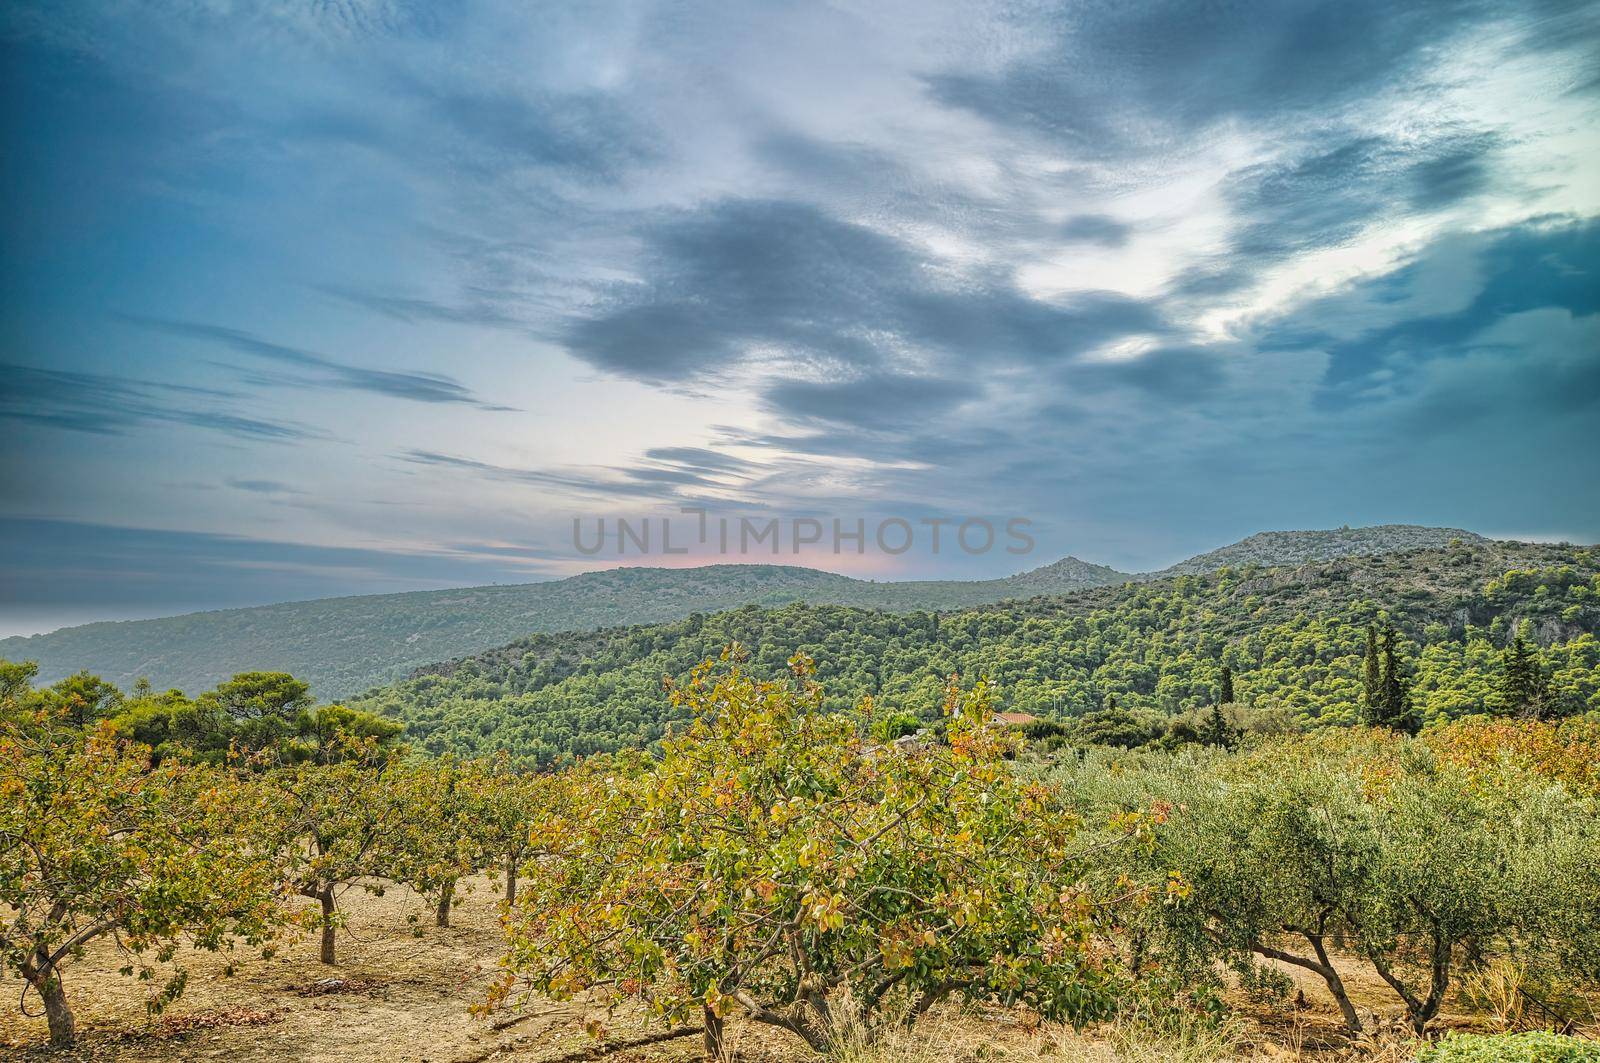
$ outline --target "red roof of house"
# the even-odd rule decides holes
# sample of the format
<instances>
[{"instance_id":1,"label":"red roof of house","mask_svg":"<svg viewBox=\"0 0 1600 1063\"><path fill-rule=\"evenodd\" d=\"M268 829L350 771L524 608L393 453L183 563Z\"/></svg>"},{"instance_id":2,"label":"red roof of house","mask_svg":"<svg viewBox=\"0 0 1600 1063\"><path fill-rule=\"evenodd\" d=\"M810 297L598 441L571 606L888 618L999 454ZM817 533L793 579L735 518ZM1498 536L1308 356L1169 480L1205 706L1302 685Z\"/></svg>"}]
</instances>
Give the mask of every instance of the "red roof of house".
<instances>
[{"instance_id":1,"label":"red roof of house","mask_svg":"<svg viewBox=\"0 0 1600 1063\"><path fill-rule=\"evenodd\" d=\"M995 719L1004 724L1012 726L1022 726L1039 719L1037 716L1023 712L1004 712L995 714Z\"/></svg>"}]
</instances>

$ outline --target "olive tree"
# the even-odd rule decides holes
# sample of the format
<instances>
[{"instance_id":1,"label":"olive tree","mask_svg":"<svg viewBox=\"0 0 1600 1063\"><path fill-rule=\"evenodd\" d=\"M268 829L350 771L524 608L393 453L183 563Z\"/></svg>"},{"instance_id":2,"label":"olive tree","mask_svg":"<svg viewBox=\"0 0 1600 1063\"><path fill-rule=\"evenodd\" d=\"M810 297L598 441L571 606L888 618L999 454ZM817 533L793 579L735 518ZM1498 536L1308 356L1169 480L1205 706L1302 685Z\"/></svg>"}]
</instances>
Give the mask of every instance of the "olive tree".
<instances>
[{"instance_id":1,"label":"olive tree","mask_svg":"<svg viewBox=\"0 0 1600 1063\"><path fill-rule=\"evenodd\" d=\"M1248 754L1187 778L1185 789L1158 830L1146 874L1177 873L1185 888L1158 913L1169 946L1191 951L1207 943L1226 956L1250 953L1300 967L1322 977L1352 1033L1363 1031L1331 945L1338 937L1393 990L1419 1034L1437 1014L1464 953L1534 948L1556 955L1581 955L1572 938L1594 923L1581 891L1552 884L1595 881L1592 869L1600 855L1592 801L1535 775L1503 773L1492 787L1434 756L1422 743L1389 733L1355 732L1267 743Z\"/></svg>"}]
</instances>

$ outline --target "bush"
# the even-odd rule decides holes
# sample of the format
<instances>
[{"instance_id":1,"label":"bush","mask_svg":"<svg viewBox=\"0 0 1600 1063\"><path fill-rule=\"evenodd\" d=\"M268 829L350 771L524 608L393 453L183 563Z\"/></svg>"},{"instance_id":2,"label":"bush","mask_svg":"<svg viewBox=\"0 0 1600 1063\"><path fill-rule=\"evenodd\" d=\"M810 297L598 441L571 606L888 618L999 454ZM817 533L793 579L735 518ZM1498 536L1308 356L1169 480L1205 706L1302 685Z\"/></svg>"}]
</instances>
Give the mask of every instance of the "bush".
<instances>
[{"instance_id":1,"label":"bush","mask_svg":"<svg viewBox=\"0 0 1600 1063\"><path fill-rule=\"evenodd\" d=\"M922 727L922 720L912 713L898 712L881 717L874 722L871 729L874 738L881 742L892 742L898 738L915 735Z\"/></svg>"},{"instance_id":2,"label":"bush","mask_svg":"<svg viewBox=\"0 0 1600 1063\"><path fill-rule=\"evenodd\" d=\"M1417 1057L1418 1063L1600 1063L1600 1043L1543 1031L1488 1036L1455 1034L1423 1049Z\"/></svg>"}]
</instances>

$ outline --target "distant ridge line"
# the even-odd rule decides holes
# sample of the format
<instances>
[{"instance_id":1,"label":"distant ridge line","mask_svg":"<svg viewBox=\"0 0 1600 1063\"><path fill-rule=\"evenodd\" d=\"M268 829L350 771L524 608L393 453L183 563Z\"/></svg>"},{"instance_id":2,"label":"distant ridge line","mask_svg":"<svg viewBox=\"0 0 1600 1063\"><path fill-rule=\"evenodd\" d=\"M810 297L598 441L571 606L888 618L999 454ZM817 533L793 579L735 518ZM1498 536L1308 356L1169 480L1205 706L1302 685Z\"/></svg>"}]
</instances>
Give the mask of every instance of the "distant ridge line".
<instances>
[{"instance_id":1,"label":"distant ridge line","mask_svg":"<svg viewBox=\"0 0 1600 1063\"><path fill-rule=\"evenodd\" d=\"M540 582L338 597L191 613L157 619L104 621L0 640L0 659L38 661L43 682L86 668L123 687L144 676L159 688L176 687L195 694L242 670L282 670L304 677L322 699L343 697L404 676L418 667L508 643L526 635L664 622L745 605L773 606L801 600L898 612L955 609L1252 564L1272 566L1447 545L1452 540L1483 542L1485 537L1463 529L1381 524L1363 528L1262 532L1152 573L1128 573L1070 556L1011 576L986 580L871 581L801 566L751 562L723 562L693 567L624 566Z\"/></svg>"}]
</instances>

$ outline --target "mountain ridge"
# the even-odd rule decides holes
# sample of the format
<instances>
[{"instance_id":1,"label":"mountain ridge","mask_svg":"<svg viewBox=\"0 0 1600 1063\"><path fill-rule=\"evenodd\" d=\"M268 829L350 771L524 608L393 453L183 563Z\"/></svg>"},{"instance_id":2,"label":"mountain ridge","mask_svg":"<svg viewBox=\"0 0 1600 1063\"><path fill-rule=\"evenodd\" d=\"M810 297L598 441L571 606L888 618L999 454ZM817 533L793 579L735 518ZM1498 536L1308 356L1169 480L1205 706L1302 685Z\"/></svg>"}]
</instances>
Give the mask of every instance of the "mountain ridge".
<instances>
[{"instance_id":1,"label":"mountain ridge","mask_svg":"<svg viewBox=\"0 0 1600 1063\"><path fill-rule=\"evenodd\" d=\"M1269 567L1409 550L1447 548L1455 539L1467 543L1491 542L1487 537L1464 529L1404 524L1385 524L1352 528L1347 525L1338 529L1280 530L1258 532L1238 541L1186 559L1164 569L1140 574L1138 578L1148 580L1213 571L1221 567L1254 564Z\"/></svg>"},{"instance_id":2,"label":"mountain ridge","mask_svg":"<svg viewBox=\"0 0 1600 1063\"><path fill-rule=\"evenodd\" d=\"M284 670L306 679L321 699L339 698L406 676L416 668L509 643L524 635L664 622L745 605L774 606L796 601L881 609L892 612L954 609L1250 563L1258 556L1280 564L1347 556L1356 549L1379 553L1484 538L1465 530L1382 524L1368 528L1261 533L1154 573L1136 575L1069 556L1030 570L991 580L871 581L802 566L731 562L683 568L632 566L595 571L543 582L341 597L191 613L165 618L99 622L0 640L0 658L38 661L41 680L50 681L84 668L124 687L143 675L159 688L177 687L193 694L243 670Z\"/></svg>"},{"instance_id":3,"label":"mountain ridge","mask_svg":"<svg viewBox=\"0 0 1600 1063\"><path fill-rule=\"evenodd\" d=\"M1208 707L1218 696L1221 666L1231 667L1236 701L1303 724L1359 722L1368 625L1395 627L1400 666L1417 710L1427 722L1494 710L1505 648L1518 633L1530 639L1560 715L1600 709L1600 547L1462 540L1455 545L1269 567L1234 567L982 605L939 613L902 613L811 603L745 607L661 624L529 636L506 645L421 668L404 680L368 691L349 704L405 723L409 739L425 752L485 755L504 752L546 767L572 757L654 742L685 719L663 694L663 676L682 683L697 664L736 643L751 675L780 678L794 653L812 658L829 708L845 712L871 696L872 711L938 720L948 677L987 681L999 708L1060 720L1118 706L1136 726Z\"/></svg>"}]
</instances>

